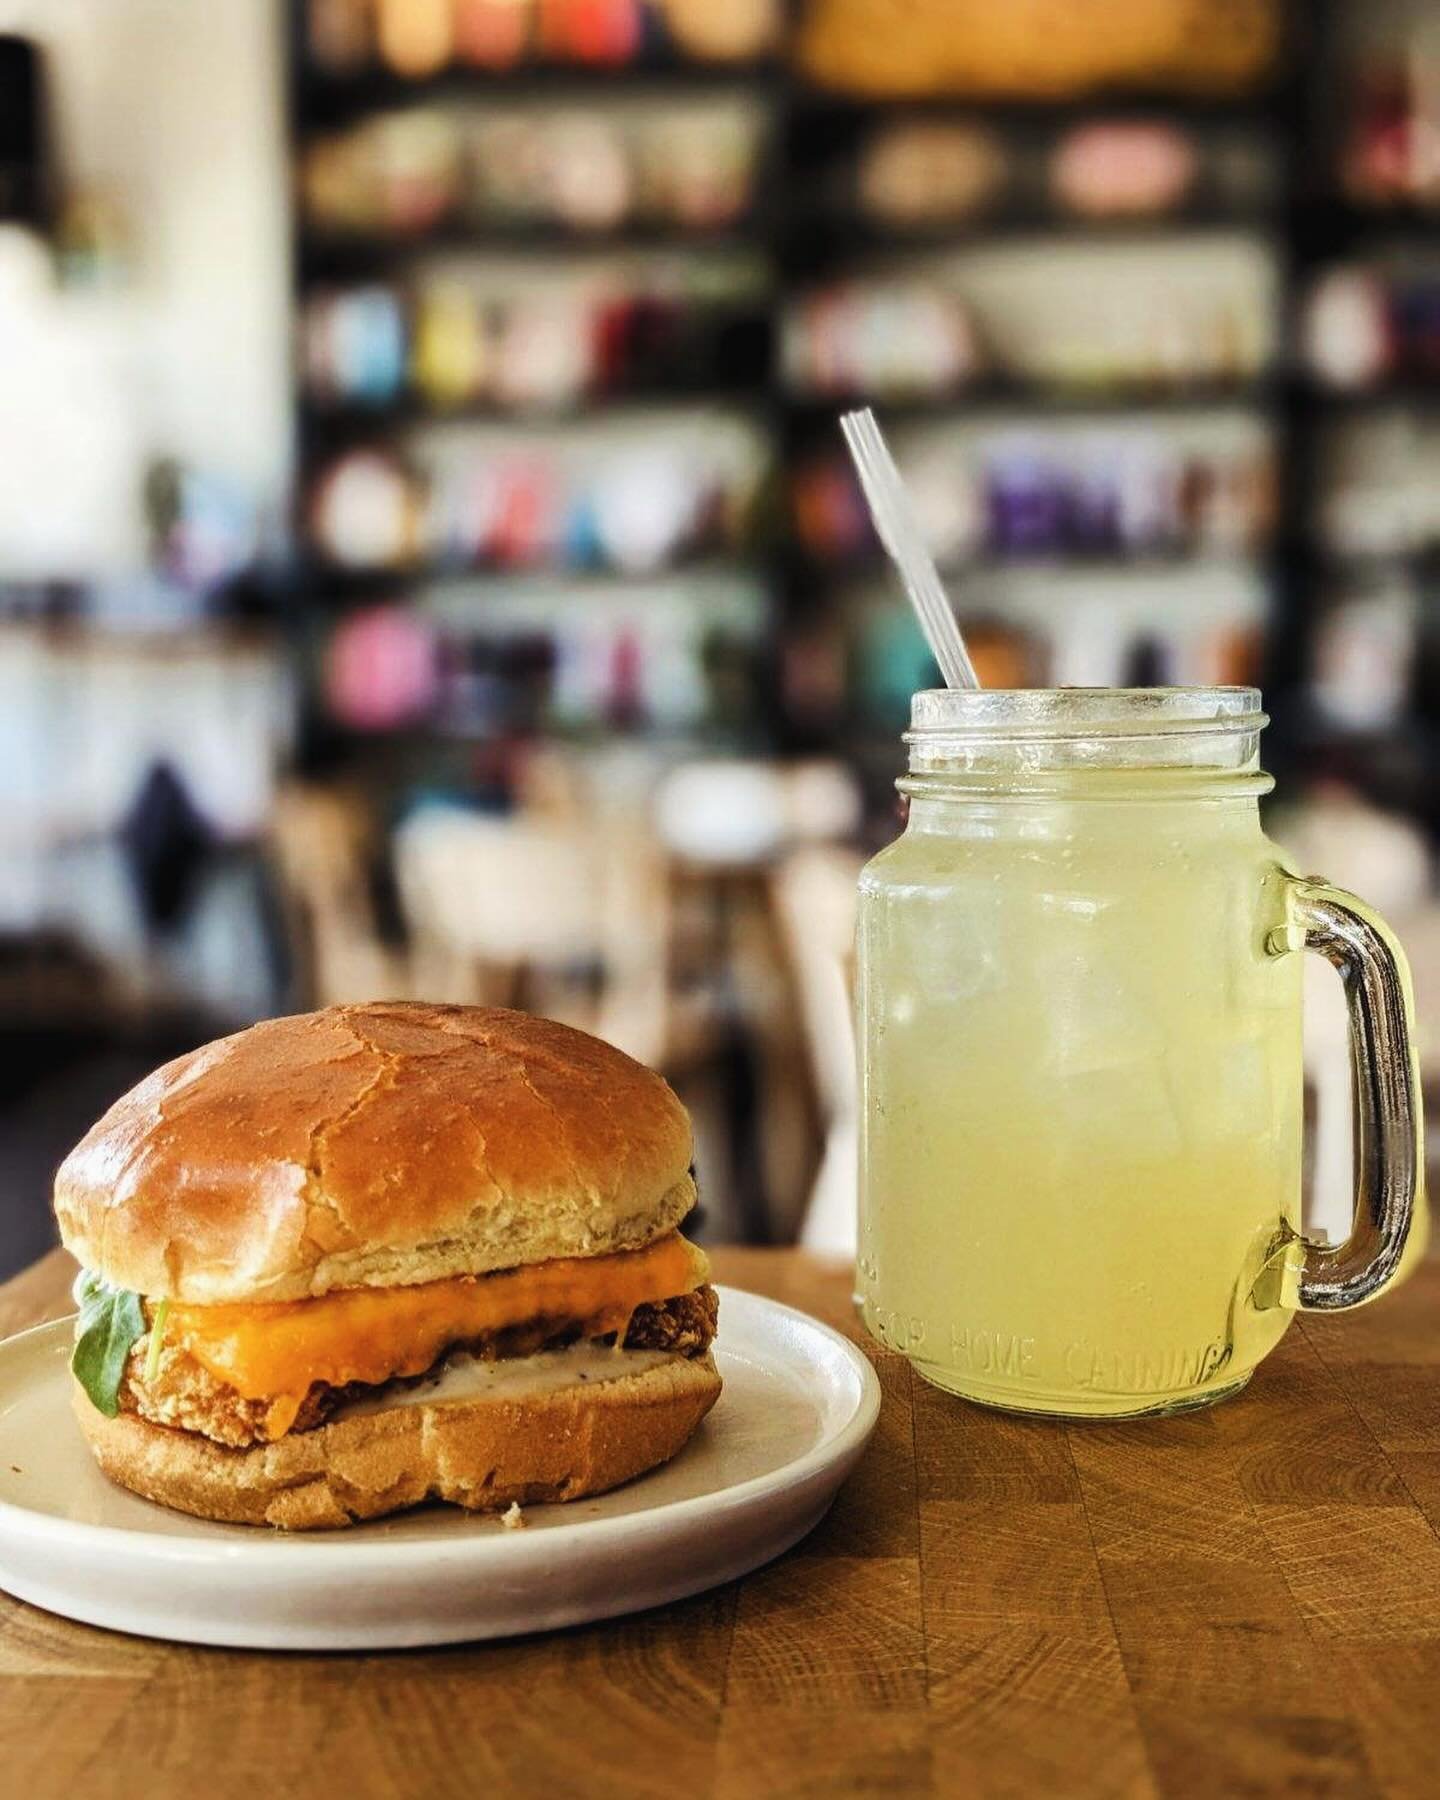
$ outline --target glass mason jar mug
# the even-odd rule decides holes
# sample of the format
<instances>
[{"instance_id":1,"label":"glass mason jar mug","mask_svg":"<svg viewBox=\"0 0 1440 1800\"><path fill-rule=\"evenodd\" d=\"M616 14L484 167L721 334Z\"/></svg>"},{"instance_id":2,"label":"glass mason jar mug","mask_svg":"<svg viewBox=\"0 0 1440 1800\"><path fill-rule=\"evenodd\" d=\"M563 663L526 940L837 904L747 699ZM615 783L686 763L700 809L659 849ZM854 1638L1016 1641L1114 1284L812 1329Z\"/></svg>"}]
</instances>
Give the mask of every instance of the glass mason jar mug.
<instances>
[{"instance_id":1,"label":"glass mason jar mug","mask_svg":"<svg viewBox=\"0 0 1440 1800\"><path fill-rule=\"evenodd\" d=\"M974 1400L1025 1412L1112 1417L1178 1410L1236 1393L1301 1308L1348 1308L1377 1294L1423 1237L1420 1097L1404 958L1387 928L1355 898L1294 874L1261 830L1257 800L1273 784L1259 769L1260 695L1253 688L924 692L913 698L906 830L862 874L858 950L862 1115L859 1299L869 1330L937 1385ZM1299 1235L1303 1101L1300 949L1317 949L1339 969L1348 993L1357 1093L1357 1213L1350 1239L1332 1248Z\"/></svg>"}]
</instances>

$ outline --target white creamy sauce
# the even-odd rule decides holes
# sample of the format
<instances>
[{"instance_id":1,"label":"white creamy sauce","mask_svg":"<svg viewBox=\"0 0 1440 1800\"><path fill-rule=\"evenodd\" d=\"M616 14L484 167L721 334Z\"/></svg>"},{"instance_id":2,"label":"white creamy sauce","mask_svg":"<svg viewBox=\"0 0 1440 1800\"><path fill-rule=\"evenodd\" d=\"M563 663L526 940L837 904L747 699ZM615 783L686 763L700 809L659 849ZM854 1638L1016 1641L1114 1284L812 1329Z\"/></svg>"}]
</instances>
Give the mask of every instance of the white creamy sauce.
<instances>
[{"instance_id":1,"label":"white creamy sauce","mask_svg":"<svg viewBox=\"0 0 1440 1800\"><path fill-rule=\"evenodd\" d=\"M567 1348L520 1357L492 1360L457 1354L433 1376L346 1403L332 1417L357 1416L407 1405L435 1405L487 1397L508 1400L524 1399L581 1384L599 1384L648 1370L673 1359L676 1352L657 1350L619 1350L603 1344L581 1343Z\"/></svg>"}]
</instances>

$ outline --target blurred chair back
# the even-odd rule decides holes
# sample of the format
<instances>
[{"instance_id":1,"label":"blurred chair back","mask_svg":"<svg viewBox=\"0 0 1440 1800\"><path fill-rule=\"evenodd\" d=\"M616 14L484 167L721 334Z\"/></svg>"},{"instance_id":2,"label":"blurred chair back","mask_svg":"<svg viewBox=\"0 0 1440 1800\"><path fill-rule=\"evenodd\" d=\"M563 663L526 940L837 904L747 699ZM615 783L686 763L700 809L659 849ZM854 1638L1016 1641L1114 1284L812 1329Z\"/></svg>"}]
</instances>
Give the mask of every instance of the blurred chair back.
<instances>
[{"instance_id":1,"label":"blurred chair back","mask_svg":"<svg viewBox=\"0 0 1440 1800\"><path fill-rule=\"evenodd\" d=\"M777 852L785 840L787 820L782 772L760 762L716 758L682 763L664 775L656 790L654 808L657 830L670 853L697 866L753 865L765 861Z\"/></svg>"},{"instance_id":2,"label":"blurred chair back","mask_svg":"<svg viewBox=\"0 0 1440 1800\"><path fill-rule=\"evenodd\" d=\"M289 924L289 937L300 965L298 985L307 1005L324 1006L382 998L402 998L413 993L412 972L406 954L383 941L367 878L374 829L364 805L341 791L291 784L280 791L271 821L270 844Z\"/></svg>"},{"instance_id":3,"label":"blurred chair back","mask_svg":"<svg viewBox=\"0 0 1440 1800\"><path fill-rule=\"evenodd\" d=\"M801 1227L800 1242L815 1252L853 1257L857 1240L858 1097L852 995L857 882L864 859L859 853L838 846L813 844L794 850L776 870L773 888L776 911L800 1001L811 1073L823 1116L824 1150Z\"/></svg>"},{"instance_id":4,"label":"blurred chair back","mask_svg":"<svg viewBox=\"0 0 1440 1800\"><path fill-rule=\"evenodd\" d=\"M654 807L657 829L671 853L698 865L742 865L763 863L777 855L788 843L841 841L857 830L863 807L854 775L840 763L822 758L781 766L756 760L717 758L684 762L667 773L657 786Z\"/></svg>"},{"instance_id":5,"label":"blurred chair back","mask_svg":"<svg viewBox=\"0 0 1440 1800\"><path fill-rule=\"evenodd\" d=\"M524 1004L596 1033L648 1063L661 1060L666 1036L666 895L660 863L644 836L608 819L603 825L525 817L492 818L451 807L429 807L400 826L394 843L400 897L417 950L430 946L469 969L470 996L489 1004Z\"/></svg>"}]
</instances>

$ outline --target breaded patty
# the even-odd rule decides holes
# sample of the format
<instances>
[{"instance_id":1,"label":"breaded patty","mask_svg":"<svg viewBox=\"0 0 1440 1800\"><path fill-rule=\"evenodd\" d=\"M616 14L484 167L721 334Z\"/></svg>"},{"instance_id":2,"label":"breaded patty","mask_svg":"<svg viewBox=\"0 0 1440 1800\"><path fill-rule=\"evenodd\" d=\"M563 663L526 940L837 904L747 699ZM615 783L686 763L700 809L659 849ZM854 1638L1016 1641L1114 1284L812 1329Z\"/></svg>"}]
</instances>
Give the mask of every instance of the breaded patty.
<instances>
[{"instance_id":1,"label":"breaded patty","mask_svg":"<svg viewBox=\"0 0 1440 1800\"><path fill-rule=\"evenodd\" d=\"M238 1449L271 1440L266 1424L271 1402L246 1398L209 1372L179 1345L163 1344L153 1380L145 1378L150 1336L147 1332L133 1347L120 1389L120 1408L155 1423L199 1433L223 1445ZM641 1306L633 1313L624 1340L624 1349L670 1350L688 1357L703 1355L715 1335L719 1298L709 1285L686 1294ZM460 1351L484 1357L508 1357L561 1348L577 1340L576 1330L541 1320L534 1326L511 1328L449 1347L445 1355ZM368 1391L362 1383L339 1388L320 1381L311 1385L288 1431L307 1431L324 1422L344 1400Z\"/></svg>"}]
</instances>

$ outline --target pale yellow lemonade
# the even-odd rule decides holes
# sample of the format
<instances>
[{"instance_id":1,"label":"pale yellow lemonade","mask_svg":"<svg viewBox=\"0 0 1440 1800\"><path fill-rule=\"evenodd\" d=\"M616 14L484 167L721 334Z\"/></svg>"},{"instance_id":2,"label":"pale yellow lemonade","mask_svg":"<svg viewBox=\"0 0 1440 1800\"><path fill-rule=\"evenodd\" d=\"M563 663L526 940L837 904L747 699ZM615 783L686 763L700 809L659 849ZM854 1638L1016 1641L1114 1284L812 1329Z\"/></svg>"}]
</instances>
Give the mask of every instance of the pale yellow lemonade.
<instances>
[{"instance_id":1,"label":"pale yellow lemonade","mask_svg":"<svg viewBox=\"0 0 1440 1800\"><path fill-rule=\"evenodd\" d=\"M864 1093L859 1291L868 1328L942 1388L1023 1410L1116 1415L1202 1403L1240 1386L1292 1321L1299 1267L1302 956L1266 952L1266 937L1285 923L1286 872L1260 827L1253 780L1223 799L1198 796L1194 770L1052 772L1039 794L1018 782L1010 793L915 799L906 833L871 863L862 879L858 971Z\"/></svg>"}]
</instances>

